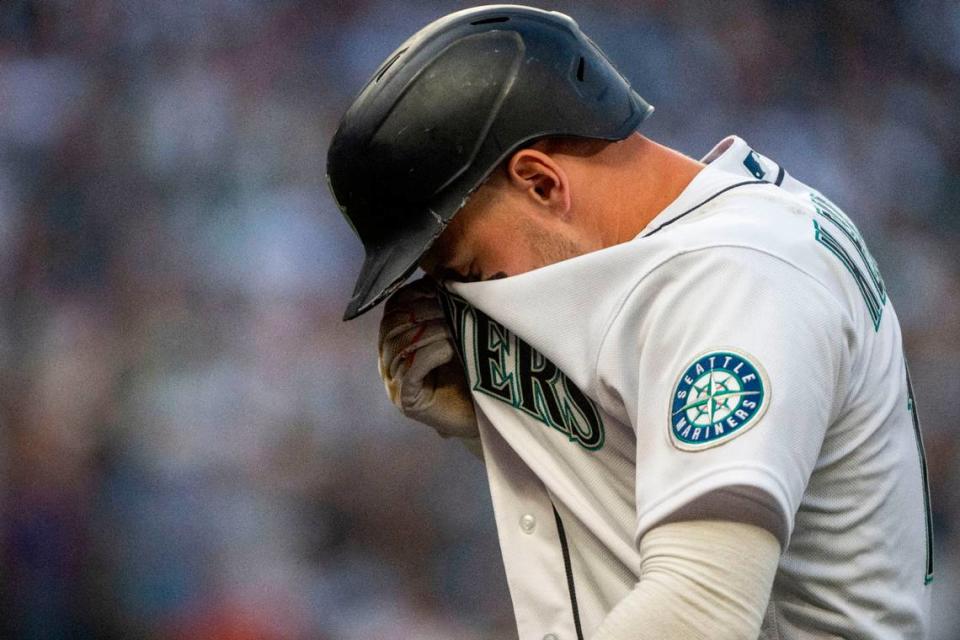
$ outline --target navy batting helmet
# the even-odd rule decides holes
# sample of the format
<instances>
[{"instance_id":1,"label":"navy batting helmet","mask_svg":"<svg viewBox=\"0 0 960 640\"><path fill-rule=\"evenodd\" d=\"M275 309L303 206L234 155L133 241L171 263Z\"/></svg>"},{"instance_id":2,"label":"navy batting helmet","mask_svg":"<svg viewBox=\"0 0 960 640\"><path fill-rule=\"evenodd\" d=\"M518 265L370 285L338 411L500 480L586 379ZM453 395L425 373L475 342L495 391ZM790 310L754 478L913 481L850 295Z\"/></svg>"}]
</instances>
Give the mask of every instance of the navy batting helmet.
<instances>
[{"instance_id":1,"label":"navy batting helmet","mask_svg":"<svg viewBox=\"0 0 960 640\"><path fill-rule=\"evenodd\" d=\"M346 112L328 150L327 178L338 205L365 247L366 257L343 319L351 319L369 310L393 292L417 267L418 261L473 192L507 156L524 145L546 136L567 136L611 140L625 139L653 111L571 18L563 14L515 5L492 5L463 10L438 19L413 35L383 63Z\"/></svg>"}]
</instances>

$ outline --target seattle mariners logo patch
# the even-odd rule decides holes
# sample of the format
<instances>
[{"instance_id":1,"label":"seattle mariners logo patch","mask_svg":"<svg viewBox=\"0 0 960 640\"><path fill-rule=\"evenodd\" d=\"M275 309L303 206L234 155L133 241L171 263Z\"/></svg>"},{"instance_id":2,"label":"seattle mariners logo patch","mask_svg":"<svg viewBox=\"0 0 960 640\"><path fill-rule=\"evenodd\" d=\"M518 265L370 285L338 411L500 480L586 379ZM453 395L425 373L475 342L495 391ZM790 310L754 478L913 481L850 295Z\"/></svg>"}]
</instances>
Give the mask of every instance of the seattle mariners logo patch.
<instances>
[{"instance_id":1,"label":"seattle mariners logo patch","mask_svg":"<svg viewBox=\"0 0 960 640\"><path fill-rule=\"evenodd\" d=\"M771 390L764 371L757 362L753 362L744 355L730 350L708 352L698 357L683 371L675 385L670 405L669 423L672 443L682 450L699 450L718 445L747 430L757 422L767 408Z\"/></svg>"}]
</instances>

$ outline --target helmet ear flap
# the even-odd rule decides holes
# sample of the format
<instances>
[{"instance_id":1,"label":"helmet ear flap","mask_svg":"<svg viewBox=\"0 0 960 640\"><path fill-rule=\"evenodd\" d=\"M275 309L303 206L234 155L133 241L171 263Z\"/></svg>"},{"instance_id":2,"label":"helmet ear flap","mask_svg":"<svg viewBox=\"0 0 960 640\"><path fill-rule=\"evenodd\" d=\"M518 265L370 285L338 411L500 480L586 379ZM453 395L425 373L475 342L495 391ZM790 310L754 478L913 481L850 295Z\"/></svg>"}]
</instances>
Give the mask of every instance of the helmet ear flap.
<instances>
[{"instance_id":1,"label":"helmet ear flap","mask_svg":"<svg viewBox=\"0 0 960 640\"><path fill-rule=\"evenodd\" d=\"M479 185L512 152L543 137L564 136L610 140L624 140L653 111L573 20L563 14L514 5L494 5L463 10L444 17L418 31L381 65L344 116L328 150L327 180L339 207L363 243L367 255L345 318L354 317L373 307L415 270L418 260Z\"/></svg>"}]
</instances>

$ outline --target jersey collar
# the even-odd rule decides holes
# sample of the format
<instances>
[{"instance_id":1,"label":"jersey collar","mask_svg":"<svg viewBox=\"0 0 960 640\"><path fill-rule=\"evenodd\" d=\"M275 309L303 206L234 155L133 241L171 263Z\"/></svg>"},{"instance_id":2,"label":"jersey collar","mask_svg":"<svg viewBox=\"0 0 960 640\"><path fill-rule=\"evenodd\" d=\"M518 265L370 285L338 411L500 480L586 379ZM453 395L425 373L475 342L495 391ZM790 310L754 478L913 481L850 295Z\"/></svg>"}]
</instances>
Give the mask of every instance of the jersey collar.
<instances>
[{"instance_id":1,"label":"jersey collar","mask_svg":"<svg viewBox=\"0 0 960 640\"><path fill-rule=\"evenodd\" d=\"M686 215L698 209L726 191L741 185L769 182L779 184L783 177L783 171L777 164L753 150L741 137L731 135L718 142L709 153L700 160L707 166L697 174L677 198L652 219L640 233L637 238L649 236Z\"/></svg>"}]
</instances>

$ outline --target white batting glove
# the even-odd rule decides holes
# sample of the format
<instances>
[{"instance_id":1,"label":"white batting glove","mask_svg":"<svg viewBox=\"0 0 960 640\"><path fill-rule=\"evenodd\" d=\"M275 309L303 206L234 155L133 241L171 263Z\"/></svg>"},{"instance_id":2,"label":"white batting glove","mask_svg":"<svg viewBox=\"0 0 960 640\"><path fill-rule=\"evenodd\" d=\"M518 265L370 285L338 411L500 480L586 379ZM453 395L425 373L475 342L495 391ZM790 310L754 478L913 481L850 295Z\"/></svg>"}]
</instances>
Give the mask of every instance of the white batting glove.
<instances>
[{"instance_id":1,"label":"white batting glove","mask_svg":"<svg viewBox=\"0 0 960 640\"><path fill-rule=\"evenodd\" d=\"M431 426L443 437L478 438L479 434L472 399L461 364L457 358L451 333L447 327L437 294L437 285L426 277L403 286L386 301L380 328L379 347L379 370L389 397L405 416Z\"/></svg>"}]
</instances>

